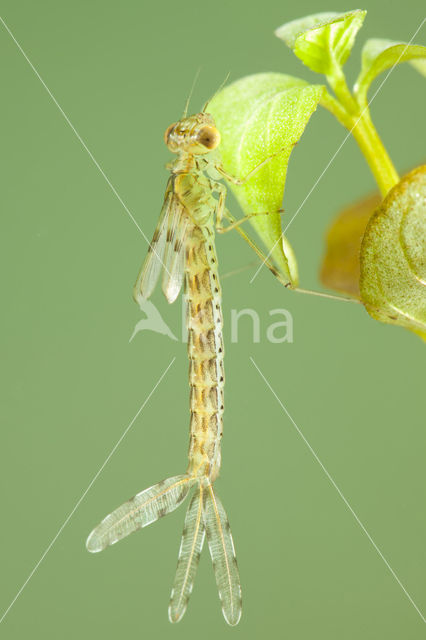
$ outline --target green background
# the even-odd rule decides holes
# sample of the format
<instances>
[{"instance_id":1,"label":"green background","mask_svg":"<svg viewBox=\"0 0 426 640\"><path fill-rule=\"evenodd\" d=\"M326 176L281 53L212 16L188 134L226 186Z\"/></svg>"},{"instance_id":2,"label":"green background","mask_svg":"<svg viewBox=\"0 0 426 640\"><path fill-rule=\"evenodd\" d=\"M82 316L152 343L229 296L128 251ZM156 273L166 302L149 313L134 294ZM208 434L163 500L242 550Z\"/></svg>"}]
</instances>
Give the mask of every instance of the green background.
<instances>
[{"instance_id":1,"label":"green background","mask_svg":"<svg viewBox=\"0 0 426 640\"><path fill-rule=\"evenodd\" d=\"M424 347L416 335L372 321L362 308L284 291L265 268L250 286L255 266L223 282L227 383L222 475L216 486L230 517L242 578L244 609L241 625L231 630L222 619L209 554L205 548L187 614L178 626L168 624L167 607L183 522L184 508L96 557L85 551L85 538L95 524L130 495L186 468L188 413L187 362L185 345L147 331L128 341L141 312L131 299L131 288L148 246L5 29L0 25L1 69L1 244L2 304L1 359L1 611L6 609L174 356L175 362L5 618L0 629L3 638L193 638L206 637L321 639L421 639L424 623L251 363L252 356L417 605L424 610ZM182 2L3 0L0 13L145 233L151 237L163 199L169 155L161 137L168 124L179 118L197 67L202 67L191 106L197 111L231 70L231 80L253 72L272 70L315 78L271 32L283 22L317 11L355 8L335 0L331 6L313 2ZM292 224L289 236L299 259L302 286L316 288L324 231L339 208L374 189L374 182L353 140L348 140ZM393 72L372 105L373 118L400 172L424 162L424 80L405 64ZM290 162L284 205L288 215L295 211L346 134L327 112L316 112ZM350 80L355 79L362 41L375 36L408 41L423 18L422 1L363 2L369 13L347 67ZM252 262L253 253L235 233L217 238L222 274ZM269 309L287 308L294 318L294 343L273 345L265 340ZM238 344L230 343L230 310L253 307L261 318L262 342L254 345L249 320L241 321ZM167 323L179 333L181 305L168 306L160 291L153 298ZM426 41L424 27L415 41Z\"/></svg>"}]
</instances>

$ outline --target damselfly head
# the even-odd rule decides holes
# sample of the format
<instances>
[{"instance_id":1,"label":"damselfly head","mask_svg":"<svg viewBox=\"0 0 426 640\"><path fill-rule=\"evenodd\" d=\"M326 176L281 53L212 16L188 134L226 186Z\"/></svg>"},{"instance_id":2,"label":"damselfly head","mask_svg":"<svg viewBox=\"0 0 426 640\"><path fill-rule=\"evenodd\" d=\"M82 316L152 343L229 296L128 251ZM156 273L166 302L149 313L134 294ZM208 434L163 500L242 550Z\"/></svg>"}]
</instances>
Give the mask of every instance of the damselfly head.
<instances>
[{"instance_id":1,"label":"damselfly head","mask_svg":"<svg viewBox=\"0 0 426 640\"><path fill-rule=\"evenodd\" d=\"M172 152L177 153L184 152L195 155L201 155L209 153L219 145L220 141L220 134L215 125L213 117L207 113L202 112L197 114L186 117L177 122L170 125L165 132L164 137L165 143Z\"/></svg>"}]
</instances>

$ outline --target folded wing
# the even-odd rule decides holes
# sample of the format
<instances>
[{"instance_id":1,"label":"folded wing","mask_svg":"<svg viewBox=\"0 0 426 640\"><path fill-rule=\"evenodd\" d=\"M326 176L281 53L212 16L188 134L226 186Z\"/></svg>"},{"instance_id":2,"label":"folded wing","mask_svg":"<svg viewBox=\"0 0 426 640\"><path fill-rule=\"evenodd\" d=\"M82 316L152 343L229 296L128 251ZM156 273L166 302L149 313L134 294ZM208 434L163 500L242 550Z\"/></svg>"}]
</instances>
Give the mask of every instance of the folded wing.
<instances>
[{"instance_id":1,"label":"folded wing","mask_svg":"<svg viewBox=\"0 0 426 640\"><path fill-rule=\"evenodd\" d=\"M174 302L179 294L183 283L185 263L185 245L189 223L189 218L182 204L178 201L174 207L175 224L173 224L172 233L168 234L166 239L165 266L163 273L162 287L164 295L169 303Z\"/></svg>"},{"instance_id":2,"label":"folded wing","mask_svg":"<svg viewBox=\"0 0 426 640\"><path fill-rule=\"evenodd\" d=\"M171 178L168 185L162 211L145 259L138 276L134 289L134 297L137 303L141 299L146 300L150 297L156 286L161 271L163 268L163 280L162 287L167 300L171 303L177 298L183 283L185 260L185 241L189 220L185 208L173 190L173 183Z\"/></svg>"},{"instance_id":3,"label":"folded wing","mask_svg":"<svg viewBox=\"0 0 426 640\"><path fill-rule=\"evenodd\" d=\"M164 264L164 257L166 242L167 230L170 224L170 219L173 214L173 194L171 181L169 181L163 205L157 225L145 259L140 270L133 292L134 298L137 303L140 298L147 300L150 297L156 285L161 269Z\"/></svg>"}]
</instances>

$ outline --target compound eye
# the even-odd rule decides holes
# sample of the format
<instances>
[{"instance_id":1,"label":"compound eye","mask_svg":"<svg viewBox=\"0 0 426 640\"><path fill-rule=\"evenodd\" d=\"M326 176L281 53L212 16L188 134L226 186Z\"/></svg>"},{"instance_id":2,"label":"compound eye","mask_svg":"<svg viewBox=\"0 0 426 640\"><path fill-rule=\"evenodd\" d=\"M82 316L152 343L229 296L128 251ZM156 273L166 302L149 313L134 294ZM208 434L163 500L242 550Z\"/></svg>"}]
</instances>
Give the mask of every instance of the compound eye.
<instances>
[{"instance_id":1,"label":"compound eye","mask_svg":"<svg viewBox=\"0 0 426 640\"><path fill-rule=\"evenodd\" d=\"M166 144L167 145L169 141L169 137L172 131L176 125L178 123L173 123L167 128L164 134L164 140Z\"/></svg>"},{"instance_id":2,"label":"compound eye","mask_svg":"<svg viewBox=\"0 0 426 640\"><path fill-rule=\"evenodd\" d=\"M209 150L213 150L219 145L220 141L220 133L215 127L211 126L203 126L200 130L197 136L197 141Z\"/></svg>"}]
</instances>

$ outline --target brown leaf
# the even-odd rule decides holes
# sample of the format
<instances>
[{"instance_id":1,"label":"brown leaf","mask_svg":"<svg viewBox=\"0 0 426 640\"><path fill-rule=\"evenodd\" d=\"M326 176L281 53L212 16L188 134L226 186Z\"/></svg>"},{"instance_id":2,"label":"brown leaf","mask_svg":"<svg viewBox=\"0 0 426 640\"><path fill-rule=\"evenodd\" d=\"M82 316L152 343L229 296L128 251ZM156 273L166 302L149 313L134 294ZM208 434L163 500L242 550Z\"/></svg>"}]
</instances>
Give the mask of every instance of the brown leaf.
<instances>
[{"instance_id":1,"label":"brown leaf","mask_svg":"<svg viewBox=\"0 0 426 640\"><path fill-rule=\"evenodd\" d=\"M328 230L326 238L326 250L320 273L321 282L328 288L359 298L360 259L359 257L362 239L369 219L381 201L379 194L374 194L344 209L334 220Z\"/></svg>"}]
</instances>

